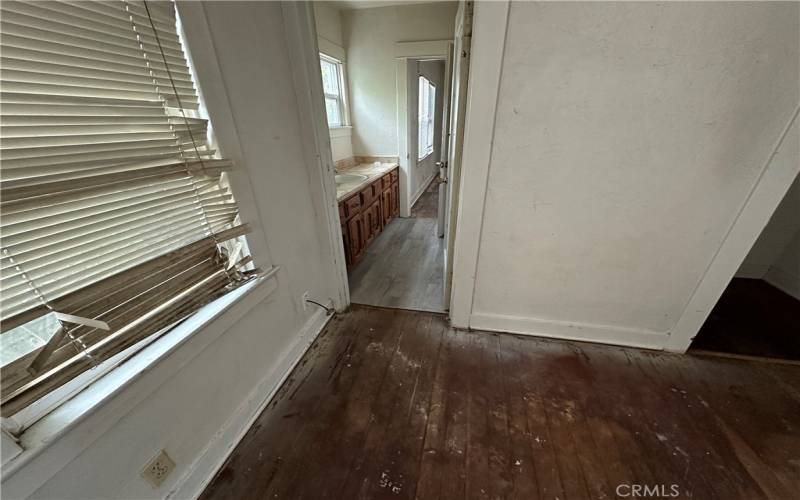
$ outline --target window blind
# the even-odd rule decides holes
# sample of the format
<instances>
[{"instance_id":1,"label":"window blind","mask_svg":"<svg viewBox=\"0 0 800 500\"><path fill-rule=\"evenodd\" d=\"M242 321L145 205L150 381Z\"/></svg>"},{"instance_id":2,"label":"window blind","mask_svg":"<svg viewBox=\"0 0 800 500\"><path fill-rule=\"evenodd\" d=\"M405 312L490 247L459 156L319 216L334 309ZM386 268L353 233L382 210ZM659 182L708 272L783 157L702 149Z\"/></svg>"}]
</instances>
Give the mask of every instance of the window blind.
<instances>
[{"instance_id":1,"label":"window blind","mask_svg":"<svg viewBox=\"0 0 800 500\"><path fill-rule=\"evenodd\" d=\"M176 27L176 17L173 2L132 0L0 2L0 225L0 336L47 314L55 314L59 322L46 343L2 366L2 415L11 414L107 358L185 318L210 301L258 274L258 270L243 271L250 258L228 263L226 242L247 233L247 225L238 224L238 207L225 184L222 173L234 168L229 160L220 158L207 142L207 122L196 114L199 101Z\"/></svg>"}]
</instances>

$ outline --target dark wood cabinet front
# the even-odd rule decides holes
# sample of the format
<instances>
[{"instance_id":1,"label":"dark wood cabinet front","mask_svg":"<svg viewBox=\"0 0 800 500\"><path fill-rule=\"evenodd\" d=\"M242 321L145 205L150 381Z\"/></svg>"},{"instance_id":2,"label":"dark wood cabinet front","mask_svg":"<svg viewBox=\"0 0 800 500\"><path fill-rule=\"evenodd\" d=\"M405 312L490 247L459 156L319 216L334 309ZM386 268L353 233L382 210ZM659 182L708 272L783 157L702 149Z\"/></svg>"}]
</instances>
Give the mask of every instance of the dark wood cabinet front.
<instances>
[{"instance_id":1,"label":"dark wood cabinet front","mask_svg":"<svg viewBox=\"0 0 800 500\"><path fill-rule=\"evenodd\" d=\"M367 247L391 220L399 214L399 196L398 169L396 168L390 172L374 180L368 185L339 203L339 213L342 225L342 232L344 248L348 269L355 265L362 257Z\"/></svg>"}]
</instances>

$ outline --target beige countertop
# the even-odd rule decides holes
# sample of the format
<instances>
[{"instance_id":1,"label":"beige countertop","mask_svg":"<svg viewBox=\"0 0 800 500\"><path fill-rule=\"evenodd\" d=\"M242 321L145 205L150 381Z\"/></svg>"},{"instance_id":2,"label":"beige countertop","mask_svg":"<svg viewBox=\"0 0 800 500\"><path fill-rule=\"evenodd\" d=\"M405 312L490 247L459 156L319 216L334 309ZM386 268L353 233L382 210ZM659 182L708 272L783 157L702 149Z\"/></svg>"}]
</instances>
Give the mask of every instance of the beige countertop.
<instances>
[{"instance_id":1,"label":"beige countertop","mask_svg":"<svg viewBox=\"0 0 800 500\"><path fill-rule=\"evenodd\" d=\"M336 185L337 193L337 201L341 201L355 193L375 180L390 171L398 167L398 163L369 163L356 165L339 169L339 175L351 175L366 176L366 178L356 179Z\"/></svg>"}]
</instances>

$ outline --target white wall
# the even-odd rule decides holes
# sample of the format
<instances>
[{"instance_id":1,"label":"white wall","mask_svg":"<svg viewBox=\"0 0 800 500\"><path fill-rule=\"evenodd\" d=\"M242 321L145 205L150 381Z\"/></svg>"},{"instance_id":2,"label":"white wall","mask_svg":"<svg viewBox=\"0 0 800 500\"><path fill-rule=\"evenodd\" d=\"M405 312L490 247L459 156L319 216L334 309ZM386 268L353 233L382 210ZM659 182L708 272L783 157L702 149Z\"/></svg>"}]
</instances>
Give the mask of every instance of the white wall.
<instances>
[{"instance_id":1,"label":"white wall","mask_svg":"<svg viewBox=\"0 0 800 500\"><path fill-rule=\"evenodd\" d=\"M342 30L342 13L332 2L323 2L315 1L313 5L314 14L320 52L339 60L345 63L345 95L350 96L347 78L348 69L345 45ZM339 127L330 131L331 148L334 162L353 157L352 140L352 129L348 127Z\"/></svg>"},{"instance_id":2,"label":"white wall","mask_svg":"<svg viewBox=\"0 0 800 500\"><path fill-rule=\"evenodd\" d=\"M800 300L800 231L796 231L792 239L778 258L769 268L764 277L765 280L790 295Z\"/></svg>"},{"instance_id":3,"label":"white wall","mask_svg":"<svg viewBox=\"0 0 800 500\"><path fill-rule=\"evenodd\" d=\"M210 460L207 465L222 461L234 435L220 435L231 422L241 424L249 415L237 414L237 410L251 411L277 382L297 351L299 335L320 316L313 310L303 312L298 296L306 289L323 301L336 291L327 278L330 274L309 189L309 166L304 162L303 143L304 132L299 125L298 108L285 37L280 2L211 2L180 7L202 90L223 152L235 159L240 171L234 174L234 187L251 185L256 201L255 211L242 216L254 225L255 258L261 266L280 265L276 290L191 360L183 355L203 334L191 338L172 355L144 374L143 381L137 381L48 447L14 475L3 479L4 498L41 482L32 498L164 498L199 460ZM178 466L162 487L154 489L138 476L145 463L163 446ZM84 450L52 475L54 455L48 451L66 448ZM126 413L109 415L110 408L141 393L144 386L153 391ZM218 63L224 82L213 82L212 67ZM212 457L202 455L208 446L221 446ZM178 497L196 493L188 486ZM208 25L196 13L205 9ZM210 469L193 479L207 479ZM101 421L110 426L99 433ZM268 250L257 243L266 239Z\"/></svg>"},{"instance_id":4,"label":"white wall","mask_svg":"<svg viewBox=\"0 0 800 500\"><path fill-rule=\"evenodd\" d=\"M341 12L332 2L324 2L314 1L313 5L318 38L322 38L341 47L345 47L342 31L342 19ZM329 54L333 57L337 56L334 54Z\"/></svg>"},{"instance_id":5,"label":"white wall","mask_svg":"<svg viewBox=\"0 0 800 500\"><path fill-rule=\"evenodd\" d=\"M777 262L793 239L800 233L800 177L798 177L792 185L742 264L736 274L737 277L760 279L764 278L771 266Z\"/></svg>"},{"instance_id":6,"label":"white wall","mask_svg":"<svg viewBox=\"0 0 800 500\"><path fill-rule=\"evenodd\" d=\"M662 347L758 180L799 103L798 76L798 3L543 3L511 2L508 20L476 268L458 268L454 279L466 282L476 275L469 322L472 327ZM473 43L485 44L476 25ZM490 79L473 66L471 77ZM477 201L463 198L461 207Z\"/></svg>"},{"instance_id":7,"label":"white wall","mask_svg":"<svg viewBox=\"0 0 800 500\"><path fill-rule=\"evenodd\" d=\"M800 300L800 175L795 180L737 272L736 277L763 279Z\"/></svg>"},{"instance_id":8,"label":"white wall","mask_svg":"<svg viewBox=\"0 0 800 500\"><path fill-rule=\"evenodd\" d=\"M429 79L436 87L434 126L434 149L433 153L420 161L410 162L414 167L410 169L410 187L412 204L419 198L438 170L435 164L440 159L441 143L441 132L443 108L445 60L433 60L417 61L409 61L409 69L412 73L414 84L409 87L409 110L413 125L418 123L418 91L417 76L422 75ZM414 160L418 157L418 139L417 135L418 127L413 126L415 133L410 139L410 151Z\"/></svg>"},{"instance_id":9,"label":"white wall","mask_svg":"<svg viewBox=\"0 0 800 500\"><path fill-rule=\"evenodd\" d=\"M453 38L456 4L452 2L439 2L428 4L415 4L343 11L343 34L347 52L353 133L353 153L358 156L398 156L397 88L396 81L395 42L410 41L446 40Z\"/></svg>"}]
</instances>

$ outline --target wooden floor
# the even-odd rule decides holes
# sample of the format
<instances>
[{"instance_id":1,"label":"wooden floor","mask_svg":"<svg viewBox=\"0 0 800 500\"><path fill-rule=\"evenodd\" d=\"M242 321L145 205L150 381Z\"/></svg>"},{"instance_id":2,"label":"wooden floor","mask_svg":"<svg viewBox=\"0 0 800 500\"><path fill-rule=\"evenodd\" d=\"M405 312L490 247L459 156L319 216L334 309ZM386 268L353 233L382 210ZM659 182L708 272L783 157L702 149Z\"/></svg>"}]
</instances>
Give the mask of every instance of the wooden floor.
<instances>
[{"instance_id":1,"label":"wooden floor","mask_svg":"<svg viewBox=\"0 0 800 500\"><path fill-rule=\"evenodd\" d=\"M354 306L349 312L334 317L203 494L204 499L356 499L363 498L412 499L512 498L529 500L544 499L631 498L631 484L662 488L663 495L648 498L685 498L721 500L797 499L800 481L800 367L724 359L701 358L491 333L453 331L439 314ZM674 484L679 496L670 496Z\"/></svg>"},{"instance_id":2,"label":"wooden floor","mask_svg":"<svg viewBox=\"0 0 800 500\"><path fill-rule=\"evenodd\" d=\"M800 301L762 280L736 278L731 281L692 344L692 349L698 350L800 361Z\"/></svg>"},{"instance_id":3,"label":"wooden floor","mask_svg":"<svg viewBox=\"0 0 800 500\"><path fill-rule=\"evenodd\" d=\"M444 311L443 298L443 239L437 237L438 186L432 183L412 209L412 218L394 218L368 248L362 260L349 274L351 302L359 304L438 312Z\"/></svg>"}]
</instances>

